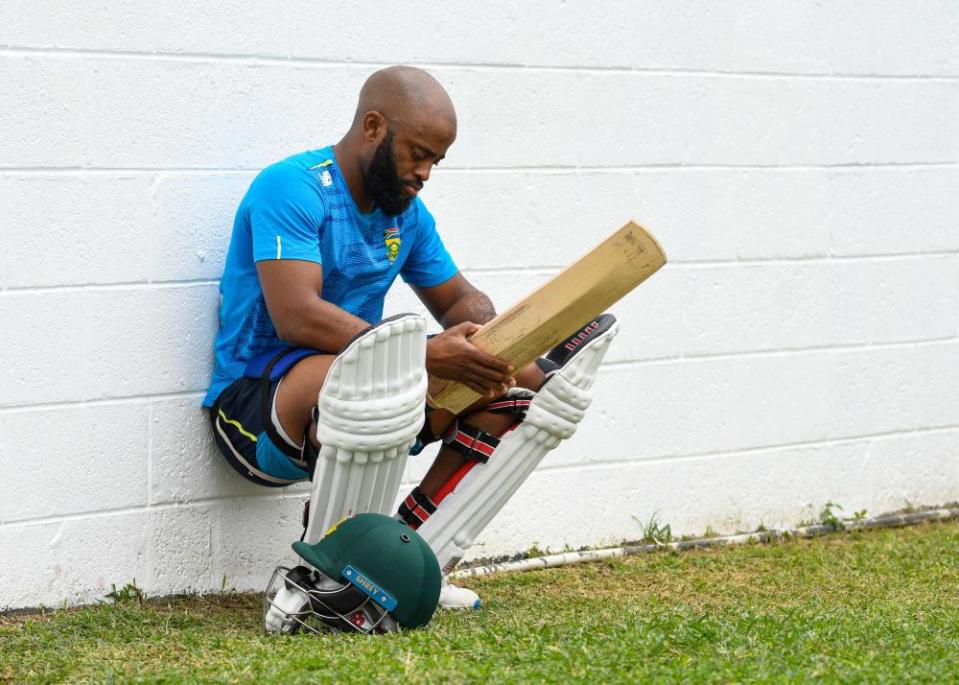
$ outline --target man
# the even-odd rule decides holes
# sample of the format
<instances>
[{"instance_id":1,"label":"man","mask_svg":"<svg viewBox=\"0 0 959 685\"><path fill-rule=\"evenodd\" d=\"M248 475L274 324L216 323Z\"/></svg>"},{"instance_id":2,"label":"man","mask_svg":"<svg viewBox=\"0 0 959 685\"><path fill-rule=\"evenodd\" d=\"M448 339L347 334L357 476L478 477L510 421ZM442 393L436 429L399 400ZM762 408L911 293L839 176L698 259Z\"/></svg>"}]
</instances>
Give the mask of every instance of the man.
<instances>
[{"instance_id":1,"label":"man","mask_svg":"<svg viewBox=\"0 0 959 685\"><path fill-rule=\"evenodd\" d=\"M464 413L463 431L493 439L517 423L523 410L513 407L485 412L483 404L508 394L514 386L536 390L544 381L544 372L536 364L520 370L472 345L467 338L496 314L491 301L460 273L436 232L434 220L418 196L434 167L443 159L456 137L456 114L445 89L427 72L409 67L391 67L372 74L363 86L351 128L336 145L294 155L265 169L253 182L238 208L221 287L220 325L215 344L215 367L204 405L210 408L217 443L229 463L246 478L265 486L282 486L309 478L310 455L317 451L317 398L333 361L354 337L382 319L384 296L397 275L402 276L445 330L427 342L426 368L432 379L461 381L484 397ZM468 460L453 438L446 441L421 484L409 496L398 514L414 528L423 520L417 512L435 511L434 496ZM270 359L267 370L249 374L250 362L285 345L299 349L278 379L263 383L278 360ZM442 409L429 412L420 443L426 443L458 431L456 417ZM478 599L471 591L446 586L440 604L446 606L478 606Z\"/></svg>"}]
</instances>

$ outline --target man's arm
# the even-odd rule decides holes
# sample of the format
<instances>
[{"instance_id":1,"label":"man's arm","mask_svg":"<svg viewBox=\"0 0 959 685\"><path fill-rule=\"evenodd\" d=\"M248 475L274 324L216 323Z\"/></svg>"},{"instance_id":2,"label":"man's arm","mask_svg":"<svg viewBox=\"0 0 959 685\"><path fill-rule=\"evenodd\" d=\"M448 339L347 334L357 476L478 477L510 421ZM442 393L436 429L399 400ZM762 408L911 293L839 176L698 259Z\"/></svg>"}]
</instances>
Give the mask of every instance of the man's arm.
<instances>
[{"instance_id":1,"label":"man's arm","mask_svg":"<svg viewBox=\"0 0 959 685\"><path fill-rule=\"evenodd\" d=\"M446 329L464 322L485 323L495 317L496 313L492 303L487 296L472 285L461 273L457 272L454 276L443 283L433 287L413 287L415 292L437 321Z\"/></svg>"},{"instance_id":2,"label":"man's arm","mask_svg":"<svg viewBox=\"0 0 959 685\"><path fill-rule=\"evenodd\" d=\"M504 393L515 381L512 375L514 369L508 362L488 354L472 344L466 339L480 329L480 324L495 318L495 310L489 298L466 280L458 271L454 276L443 283L432 287L413 286L414 291L435 318L445 329L443 333L430 339L427 350L427 368L430 374L439 378L461 381L475 391L489 397Z\"/></svg>"},{"instance_id":3,"label":"man's arm","mask_svg":"<svg viewBox=\"0 0 959 685\"><path fill-rule=\"evenodd\" d=\"M323 281L322 265L307 261L285 259L281 260L263 260L256 263L257 271L269 313L280 338L295 345L313 348L333 354L339 353L353 336L369 327L369 323L322 299L320 295Z\"/></svg>"}]
</instances>

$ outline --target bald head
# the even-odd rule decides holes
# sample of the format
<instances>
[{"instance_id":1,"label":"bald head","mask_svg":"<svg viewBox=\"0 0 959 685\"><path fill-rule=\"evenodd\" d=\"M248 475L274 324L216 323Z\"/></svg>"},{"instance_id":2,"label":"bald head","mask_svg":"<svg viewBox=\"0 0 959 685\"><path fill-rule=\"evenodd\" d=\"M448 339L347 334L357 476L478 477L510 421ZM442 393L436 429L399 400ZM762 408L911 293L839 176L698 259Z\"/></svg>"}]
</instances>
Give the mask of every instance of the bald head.
<instances>
[{"instance_id":1,"label":"bald head","mask_svg":"<svg viewBox=\"0 0 959 685\"><path fill-rule=\"evenodd\" d=\"M452 101L443 86L431 75L422 69L406 66L392 66L373 73L362 86L352 127L362 126L365 115L371 112L378 112L390 123L415 126L428 125L445 128L445 132L455 137L456 125L456 115Z\"/></svg>"},{"instance_id":2,"label":"bald head","mask_svg":"<svg viewBox=\"0 0 959 685\"><path fill-rule=\"evenodd\" d=\"M394 66L374 72L362 86L352 125L344 138L334 147L338 162L346 174L355 200L362 211L374 204L390 215L397 215L406 209L429 179L432 168L441 161L456 138L457 126L455 110L448 94L436 79L423 70L405 66Z\"/></svg>"}]
</instances>

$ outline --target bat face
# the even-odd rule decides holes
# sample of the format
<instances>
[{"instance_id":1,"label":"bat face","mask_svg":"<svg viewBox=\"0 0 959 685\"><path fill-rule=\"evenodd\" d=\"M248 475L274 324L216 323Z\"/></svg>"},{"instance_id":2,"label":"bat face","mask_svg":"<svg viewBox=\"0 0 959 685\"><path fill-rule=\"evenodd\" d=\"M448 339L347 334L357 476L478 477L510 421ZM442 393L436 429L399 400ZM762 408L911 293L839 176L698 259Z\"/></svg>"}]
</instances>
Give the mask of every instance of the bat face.
<instances>
[{"instance_id":1,"label":"bat face","mask_svg":"<svg viewBox=\"0 0 959 685\"><path fill-rule=\"evenodd\" d=\"M544 285L483 326L470 340L489 353L510 361L516 369L522 368L552 348L585 323L596 317L648 278L666 263L666 256L655 238L637 223L630 221L588 253L565 269ZM481 396L462 384L454 382L448 384L431 399L431 405L459 413Z\"/></svg>"}]
</instances>

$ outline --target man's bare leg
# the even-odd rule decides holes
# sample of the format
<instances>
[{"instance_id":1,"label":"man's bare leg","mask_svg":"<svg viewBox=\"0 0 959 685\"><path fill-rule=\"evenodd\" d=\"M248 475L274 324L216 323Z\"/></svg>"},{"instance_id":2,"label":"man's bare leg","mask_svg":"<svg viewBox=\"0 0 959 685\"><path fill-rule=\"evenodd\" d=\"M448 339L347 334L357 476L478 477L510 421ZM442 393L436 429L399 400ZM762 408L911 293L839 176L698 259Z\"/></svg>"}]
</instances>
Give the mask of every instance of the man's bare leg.
<instances>
[{"instance_id":1,"label":"man's bare leg","mask_svg":"<svg viewBox=\"0 0 959 685\"><path fill-rule=\"evenodd\" d=\"M317 398L336 355L315 355L304 359L295 364L284 376L274 399L277 416L282 428L291 439L298 440L306 434L316 447L316 425L311 423L311 413L317 405Z\"/></svg>"}]
</instances>

